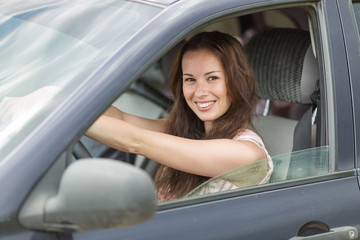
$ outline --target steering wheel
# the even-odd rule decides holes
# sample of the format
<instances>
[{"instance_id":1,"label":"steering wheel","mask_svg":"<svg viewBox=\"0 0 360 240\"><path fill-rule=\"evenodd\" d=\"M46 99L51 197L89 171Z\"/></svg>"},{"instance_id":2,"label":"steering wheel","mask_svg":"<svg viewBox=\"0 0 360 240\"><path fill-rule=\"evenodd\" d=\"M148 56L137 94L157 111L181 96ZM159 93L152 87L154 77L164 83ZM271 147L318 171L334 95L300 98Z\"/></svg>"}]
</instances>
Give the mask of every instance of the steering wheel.
<instances>
[{"instance_id":1,"label":"steering wheel","mask_svg":"<svg viewBox=\"0 0 360 240\"><path fill-rule=\"evenodd\" d=\"M80 140L76 142L73 148L73 153L74 157L78 160L84 158L93 158L93 157L89 151L86 148L83 143Z\"/></svg>"},{"instance_id":2,"label":"steering wheel","mask_svg":"<svg viewBox=\"0 0 360 240\"><path fill-rule=\"evenodd\" d=\"M81 140L80 140L74 144L73 150L73 154L74 156L77 160L87 158L94 158L94 157L88 150ZM129 153L123 152L123 157L122 161L126 162L133 165L135 164L135 154L131 154ZM114 152L119 152L119 150L108 148L107 152L109 153ZM105 158L107 157L105 156L104 156Z\"/></svg>"}]
</instances>

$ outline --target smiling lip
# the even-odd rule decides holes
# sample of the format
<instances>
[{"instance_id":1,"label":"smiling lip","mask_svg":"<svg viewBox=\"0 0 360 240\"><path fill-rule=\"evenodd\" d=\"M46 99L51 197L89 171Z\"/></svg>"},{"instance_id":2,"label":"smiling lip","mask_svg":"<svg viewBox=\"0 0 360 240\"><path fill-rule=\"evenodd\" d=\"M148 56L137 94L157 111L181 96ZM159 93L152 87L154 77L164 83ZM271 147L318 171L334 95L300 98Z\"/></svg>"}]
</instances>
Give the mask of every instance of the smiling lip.
<instances>
[{"instance_id":1,"label":"smiling lip","mask_svg":"<svg viewBox=\"0 0 360 240\"><path fill-rule=\"evenodd\" d=\"M217 101L209 101L205 102L195 102L197 107L200 111L205 111L211 109L214 104Z\"/></svg>"}]
</instances>

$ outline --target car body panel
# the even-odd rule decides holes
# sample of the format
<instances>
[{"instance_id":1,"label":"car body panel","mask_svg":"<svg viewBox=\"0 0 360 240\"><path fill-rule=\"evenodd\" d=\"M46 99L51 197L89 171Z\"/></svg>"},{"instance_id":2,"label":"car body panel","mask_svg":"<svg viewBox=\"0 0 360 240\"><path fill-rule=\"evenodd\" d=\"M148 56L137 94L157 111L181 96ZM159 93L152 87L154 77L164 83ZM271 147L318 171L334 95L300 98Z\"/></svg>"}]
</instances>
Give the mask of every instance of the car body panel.
<instances>
[{"instance_id":1,"label":"car body panel","mask_svg":"<svg viewBox=\"0 0 360 240\"><path fill-rule=\"evenodd\" d=\"M316 220L324 222L332 228L339 227L343 224L354 226L358 224L357 219L353 214L353 209L359 206L357 201L360 197L358 190L356 176L335 180L271 191L236 197L213 202L160 211L155 218L146 223L126 228L73 234L73 240L92 239L101 236L103 240L122 239L205 239L263 239L266 235L266 239L288 239L294 236L302 225L310 221ZM347 209L336 208L341 203Z\"/></svg>"}]
</instances>

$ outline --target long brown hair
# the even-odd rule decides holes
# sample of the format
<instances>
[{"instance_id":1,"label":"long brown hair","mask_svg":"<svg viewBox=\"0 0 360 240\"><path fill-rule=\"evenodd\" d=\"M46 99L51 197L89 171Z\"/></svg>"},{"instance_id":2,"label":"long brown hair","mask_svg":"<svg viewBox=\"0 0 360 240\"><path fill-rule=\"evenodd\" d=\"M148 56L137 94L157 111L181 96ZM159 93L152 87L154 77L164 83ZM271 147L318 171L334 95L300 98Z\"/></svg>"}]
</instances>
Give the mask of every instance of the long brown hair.
<instances>
[{"instance_id":1,"label":"long brown hair","mask_svg":"<svg viewBox=\"0 0 360 240\"><path fill-rule=\"evenodd\" d=\"M192 139L209 139L232 138L243 129L251 125L254 109L256 102L256 87L253 73L242 46L237 39L227 34L219 32L202 32L189 39L179 50L172 64L170 75L170 88L174 96L175 101L170 112L168 120L167 133L177 136ZM196 51L198 50L207 50L213 53L221 62L224 68L227 93L231 102L228 110L220 117L214 121L209 131L205 133L204 122L199 119L187 104L182 91L182 60L185 53L191 51ZM190 191L208 179L208 177L200 176L184 172L164 166L161 166L155 177L155 182L160 196L170 199L182 197Z\"/></svg>"}]
</instances>

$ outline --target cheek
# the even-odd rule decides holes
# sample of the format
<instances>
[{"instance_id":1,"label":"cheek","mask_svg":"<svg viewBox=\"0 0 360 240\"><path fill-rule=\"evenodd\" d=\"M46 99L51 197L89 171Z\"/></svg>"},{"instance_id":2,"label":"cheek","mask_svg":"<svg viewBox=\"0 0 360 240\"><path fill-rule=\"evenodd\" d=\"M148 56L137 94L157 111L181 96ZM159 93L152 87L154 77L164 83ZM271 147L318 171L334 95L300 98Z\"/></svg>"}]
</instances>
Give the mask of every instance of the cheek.
<instances>
[{"instance_id":1,"label":"cheek","mask_svg":"<svg viewBox=\"0 0 360 240\"><path fill-rule=\"evenodd\" d=\"M192 92L191 87L187 86L183 86L182 90L183 92L184 98L187 100L191 98L192 94Z\"/></svg>"},{"instance_id":2,"label":"cheek","mask_svg":"<svg viewBox=\"0 0 360 240\"><path fill-rule=\"evenodd\" d=\"M224 102L227 107L228 108L231 104L231 99L228 92L226 88L223 88L221 92L222 93L222 97L225 101Z\"/></svg>"},{"instance_id":3,"label":"cheek","mask_svg":"<svg viewBox=\"0 0 360 240\"><path fill-rule=\"evenodd\" d=\"M225 85L220 85L213 91L216 92L218 96L224 99L227 99L228 102L230 102L229 99L230 99L227 89Z\"/></svg>"}]
</instances>

